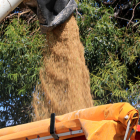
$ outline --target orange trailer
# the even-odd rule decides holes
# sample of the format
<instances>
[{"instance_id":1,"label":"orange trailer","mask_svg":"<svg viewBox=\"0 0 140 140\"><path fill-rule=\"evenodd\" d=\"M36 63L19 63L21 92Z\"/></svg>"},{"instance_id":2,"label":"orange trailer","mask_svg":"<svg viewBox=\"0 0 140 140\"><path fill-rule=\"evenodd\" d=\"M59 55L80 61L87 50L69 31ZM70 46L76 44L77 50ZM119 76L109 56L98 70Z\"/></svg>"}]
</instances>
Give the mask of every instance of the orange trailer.
<instances>
[{"instance_id":1,"label":"orange trailer","mask_svg":"<svg viewBox=\"0 0 140 140\"><path fill-rule=\"evenodd\" d=\"M55 139L64 140L127 140L131 137L131 140L135 139L136 129L137 129L138 117L139 116L138 111L129 104L127 103L114 103L116 104L111 104L98 106L90 108L80 110L65 114L61 116L56 116L55 118L55 114L52 114L50 119L43 120L26 124L16 126L2 129L0 131L0 140L51 140Z\"/></svg>"}]
</instances>

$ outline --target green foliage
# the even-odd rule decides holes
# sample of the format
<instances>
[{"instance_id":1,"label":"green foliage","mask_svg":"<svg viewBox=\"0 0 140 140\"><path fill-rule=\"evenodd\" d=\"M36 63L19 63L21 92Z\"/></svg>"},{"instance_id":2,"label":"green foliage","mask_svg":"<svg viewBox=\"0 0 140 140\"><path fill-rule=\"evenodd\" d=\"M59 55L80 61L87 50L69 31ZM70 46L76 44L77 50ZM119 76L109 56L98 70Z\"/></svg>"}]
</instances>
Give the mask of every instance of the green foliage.
<instances>
[{"instance_id":1,"label":"green foliage","mask_svg":"<svg viewBox=\"0 0 140 140\"><path fill-rule=\"evenodd\" d=\"M124 101L129 102L132 104L136 104L138 95L140 94L140 79L138 78L140 75L140 43L139 30L140 26L135 24L135 32L132 27L128 28L125 27L119 28L116 20L113 15L114 11L112 7L107 7L92 0L84 0L81 2L79 2L78 9L79 13L76 13L77 17L78 24L80 29L81 40L85 47L85 54L86 62L90 72L91 82L91 91L94 96L95 103L96 105L101 104Z\"/></svg>"},{"instance_id":2,"label":"green foliage","mask_svg":"<svg viewBox=\"0 0 140 140\"><path fill-rule=\"evenodd\" d=\"M1 81L0 86L0 105L2 108L0 115L1 124L0 127L3 127L7 125L14 125L16 124L28 122L30 120L29 115L31 111L31 107L30 105L32 97L31 95L34 89L37 82L39 82L39 69L41 65L42 53L41 49L44 45L44 37L37 32L33 35L32 28L34 28L34 33L38 27L39 27L38 22L34 22L33 24L29 25L24 21L18 21L17 19L13 19L9 25L8 24L5 32L4 35L1 35L0 50L0 77ZM15 120L13 122L9 121L11 120Z\"/></svg>"},{"instance_id":3,"label":"green foliage","mask_svg":"<svg viewBox=\"0 0 140 140\"><path fill-rule=\"evenodd\" d=\"M124 102L136 103L139 95L140 80L138 77L138 81L134 84L130 81L128 80L127 73L127 68L124 64L122 65L118 59L119 58L113 58L111 55L108 63L102 68L97 68L97 72L95 76L92 72L91 75L91 89L94 94L94 97L95 105L111 103L119 102L126 101ZM129 88L126 87L129 86ZM128 81L128 85L127 83Z\"/></svg>"}]
</instances>

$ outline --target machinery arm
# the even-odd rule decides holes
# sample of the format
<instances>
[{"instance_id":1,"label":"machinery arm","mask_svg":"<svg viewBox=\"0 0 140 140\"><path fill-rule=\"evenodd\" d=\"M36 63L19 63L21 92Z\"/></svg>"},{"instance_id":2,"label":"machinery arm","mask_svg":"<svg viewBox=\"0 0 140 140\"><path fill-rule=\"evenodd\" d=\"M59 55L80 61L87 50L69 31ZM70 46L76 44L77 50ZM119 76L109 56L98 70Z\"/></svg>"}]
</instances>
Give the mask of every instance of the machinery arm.
<instances>
[{"instance_id":1,"label":"machinery arm","mask_svg":"<svg viewBox=\"0 0 140 140\"><path fill-rule=\"evenodd\" d=\"M57 26L62 23L66 21L74 11L76 9L77 5L75 1L76 0L30 0L24 3L30 8L37 14L39 21L42 33L47 33L45 32L50 31ZM0 21L2 20L12 11L24 0L0 0Z\"/></svg>"},{"instance_id":2,"label":"machinery arm","mask_svg":"<svg viewBox=\"0 0 140 140\"><path fill-rule=\"evenodd\" d=\"M39 21L42 33L47 33L45 32L50 31L57 26L62 23L66 21L74 11L76 9L77 5L75 1L76 0L32 0L28 2L25 4L29 7L37 14Z\"/></svg>"}]
</instances>

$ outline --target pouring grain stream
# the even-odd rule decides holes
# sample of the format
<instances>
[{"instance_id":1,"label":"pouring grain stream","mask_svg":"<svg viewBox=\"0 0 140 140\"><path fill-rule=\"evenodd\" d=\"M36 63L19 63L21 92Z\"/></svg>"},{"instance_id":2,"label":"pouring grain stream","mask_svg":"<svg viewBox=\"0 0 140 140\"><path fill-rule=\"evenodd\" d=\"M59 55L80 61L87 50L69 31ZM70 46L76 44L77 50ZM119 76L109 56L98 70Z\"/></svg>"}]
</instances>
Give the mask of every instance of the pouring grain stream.
<instances>
[{"instance_id":1,"label":"pouring grain stream","mask_svg":"<svg viewBox=\"0 0 140 140\"><path fill-rule=\"evenodd\" d=\"M77 110L93 106L92 98L90 92L90 83L89 72L85 63L84 52L84 48L80 40L79 33L79 29L76 21L73 15L68 18L69 19L62 24L58 26L51 31L46 33L47 38L46 47L43 52L44 58L43 66L40 72L40 76L41 84L37 86L36 90L33 95L33 99L32 103L34 110L34 114L33 121L36 121L48 118L53 111L56 115L60 115Z\"/></svg>"}]
</instances>

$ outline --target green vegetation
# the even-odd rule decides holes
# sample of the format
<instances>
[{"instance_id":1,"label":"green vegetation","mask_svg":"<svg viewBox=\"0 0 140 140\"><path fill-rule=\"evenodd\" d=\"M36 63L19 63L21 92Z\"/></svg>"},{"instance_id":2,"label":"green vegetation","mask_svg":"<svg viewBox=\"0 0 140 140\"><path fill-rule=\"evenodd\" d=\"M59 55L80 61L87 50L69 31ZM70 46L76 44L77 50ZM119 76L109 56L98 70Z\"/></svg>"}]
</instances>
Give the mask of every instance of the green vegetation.
<instances>
[{"instance_id":1,"label":"green vegetation","mask_svg":"<svg viewBox=\"0 0 140 140\"><path fill-rule=\"evenodd\" d=\"M78 24L80 28L81 39L85 47L85 54L86 62L90 71L91 83L91 90L94 97L94 101L95 105L118 102L123 101L129 102L132 104L136 104L138 97L140 93L140 77L139 79L140 71L140 45L139 28L140 30L139 21L134 24L130 24L129 28L126 28L125 23L121 21L116 20L114 16L114 11L112 6L108 7L104 5L99 6L98 2L91 0L84 0L79 4L77 16Z\"/></svg>"},{"instance_id":2,"label":"green vegetation","mask_svg":"<svg viewBox=\"0 0 140 140\"><path fill-rule=\"evenodd\" d=\"M44 43L44 38L37 32L34 31L39 27L38 22L34 22L32 25L28 25L27 22L23 21L19 21L15 18L9 23L7 27L5 27L6 25L1 26L1 30L0 53L0 104L1 110L2 108L0 115L0 127L4 127L8 125L14 125L27 122L31 119L30 118L29 114L31 113L31 104L32 96L31 96L37 82L39 82L39 68L41 65L42 52L41 49L43 47ZM4 28L6 28L4 34L2 34L2 32ZM36 33L33 34L33 31Z\"/></svg>"}]
</instances>

